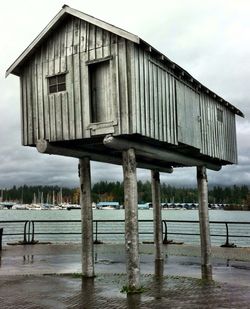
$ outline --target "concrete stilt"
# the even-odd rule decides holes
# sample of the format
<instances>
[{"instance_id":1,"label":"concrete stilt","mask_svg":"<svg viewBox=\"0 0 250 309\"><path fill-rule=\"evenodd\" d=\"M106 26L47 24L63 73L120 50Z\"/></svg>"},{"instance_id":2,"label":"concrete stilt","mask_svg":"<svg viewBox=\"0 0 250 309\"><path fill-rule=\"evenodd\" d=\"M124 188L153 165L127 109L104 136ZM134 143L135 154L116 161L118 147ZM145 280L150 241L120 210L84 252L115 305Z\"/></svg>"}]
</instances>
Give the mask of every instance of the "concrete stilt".
<instances>
[{"instance_id":1,"label":"concrete stilt","mask_svg":"<svg viewBox=\"0 0 250 309\"><path fill-rule=\"evenodd\" d=\"M140 272L139 249L138 222L138 197L137 188L136 165L136 160L135 153L134 149L130 148L130 149L123 151L123 162L124 184L124 196L125 218L125 238L126 260L128 283L128 288L140 288Z\"/></svg>"},{"instance_id":2,"label":"concrete stilt","mask_svg":"<svg viewBox=\"0 0 250 309\"><path fill-rule=\"evenodd\" d=\"M200 230L201 252L201 256L202 278L205 279L212 279L212 275L211 254L211 247L210 230L209 225L208 202L208 191L207 180L206 167L202 166L197 166L197 182L198 186L199 206L199 214Z\"/></svg>"},{"instance_id":3,"label":"concrete stilt","mask_svg":"<svg viewBox=\"0 0 250 309\"><path fill-rule=\"evenodd\" d=\"M153 170L151 171L152 191L153 212L154 222L154 240L155 256L155 260L162 260L162 262L164 258L163 254L163 250L162 229L162 220L161 207L160 186L160 175L158 171ZM160 264L159 262L158 265Z\"/></svg>"},{"instance_id":4,"label":"concrete stilt","mask_svg":"<svg viewBox=\"0 0 250 309\"><path fill-rule=\"evenodd\" d=\"M81 210L82 232L82 275L85 277L94 277L94 265L93 242L93 217L91 197L91 185L90 166L90 162L89 158L85 157L79 160L79 165L80 187L80 196Z\"/></svg>"}]
</instances>

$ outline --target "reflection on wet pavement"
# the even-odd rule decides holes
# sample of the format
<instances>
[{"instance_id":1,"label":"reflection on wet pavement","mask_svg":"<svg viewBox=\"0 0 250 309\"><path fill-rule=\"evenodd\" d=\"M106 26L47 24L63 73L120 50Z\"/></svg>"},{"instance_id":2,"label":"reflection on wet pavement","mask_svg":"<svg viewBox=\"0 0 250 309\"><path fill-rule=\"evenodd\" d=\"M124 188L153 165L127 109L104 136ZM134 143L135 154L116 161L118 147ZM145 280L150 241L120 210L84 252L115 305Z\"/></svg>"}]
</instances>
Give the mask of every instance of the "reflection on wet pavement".
<instances>
[{"instance_id":1,"label":"reflection on wet pavement","mask_svg":"<svg viewBox=\"0 0 250 309\"><path fill-rule=\"evenodd\" d=\"M121 275L107 274L105 275L100 275L95 278L82 278L70 275L58 276L53 275L45 276L0 276L0 293L1 309L41 308L62 308L111 309L124 308L135 309L156 308L154 309L177 308L190 308L194 309L207 308L219 309L224 308L249 308L250 298L250 287L230 285L225 283L219 284L198 279L170 276L142 275L142 284L145 289L143 293L139 294L126 294L119 292L126 281L126 274Z\"/></svg>"},{"instance_id":2,"label":"reflection on wet pavement","mask_svg":"<svg viewBox=\"0 0 250 309\"><path fill-rule=\"evenodd\" d=\"M132 309L136 308L140 308L141 300L141 295L139 294L128 294L127 297L127 308Z\"/></svg>"},{"instance_id":3,"label":"reflection on wet pavement","mask_svg":"<svg viewBox=\"0 0 250 309\"><path fill-rule=\"evenodd\" d=\"M23 262L24 266L26 264L33 264L34 262L34 255L24 255L23 258Z\"/></svg>"},{"instance_id":4,"label":"reflection on wet pavement","mask_svg":"<svg viewBox=\"0 0 250 309\"><path fill-rule=\"evenodd\" d=\"M64 245L66 246L46 245L37 245L33 246L17 246L16 248L10 247L5 248L0 254L0 275L44 274L67 273L77 273L81 272L81 263L80 246ZM196 278L201 278L200 256L178 256L168 254L164 261L164 265L155 263L153 254L141 254L140 258L141 262L141 274L155 274L163 272L164 275L185 276ZM126 273L125 255L122 246L118 246L106 244L107 245L99 245L95 246L95 274ZM222 282L234 283L237 277L237 284L250 285L249 275L250 267L250 262L233 260L226 258L213 258L213 279ZM177 249L185 255L188 248L180 246L174 251L175 253ZM226 249L220 249L224 252L232 252L236 257L237 249ZM144 251L151 251L147 248L154 248L146 245ZM172 245L168 249L173 249ZM165 270L160 268L164 266Z\"/></svg>"},{"instance_id":5,"label":"reflection on wet pavement","mask_svg":"<svg viewBox=\"0 0 250 309\"><path fill-rule=\"evenodd\" d=\"M242 251L221 250L217 258L213 257L213 279L220 282L201 280L200 256L185 256L190 251L185 247L177 248L167 247L175 253L179 250L180 255L170 254L164 260L154 261L153 254L141 253L141 284L143 288L143 293L133 295L121 293L121 289L126 283L126 268L123 247L119 246L100 245L95 248L95 278L82 278L79 274L81 270L81 262L80 247L70 246L36 245L32 247L24 246L13 248L5 248L0 254L0 309L39 308L87 308L110 309L124 308L137 309L153 308L157 309L164 308L233 308L249 308L250 298L250 258L247 262L244 254L245 261L238 261L232 257L237 257L237 253ZM25 274L32 274L32 276L19 276ZM151 251L146 247L145 252ZM220 257L224 254L224 258Z\"/></svg>"}]
</instances>

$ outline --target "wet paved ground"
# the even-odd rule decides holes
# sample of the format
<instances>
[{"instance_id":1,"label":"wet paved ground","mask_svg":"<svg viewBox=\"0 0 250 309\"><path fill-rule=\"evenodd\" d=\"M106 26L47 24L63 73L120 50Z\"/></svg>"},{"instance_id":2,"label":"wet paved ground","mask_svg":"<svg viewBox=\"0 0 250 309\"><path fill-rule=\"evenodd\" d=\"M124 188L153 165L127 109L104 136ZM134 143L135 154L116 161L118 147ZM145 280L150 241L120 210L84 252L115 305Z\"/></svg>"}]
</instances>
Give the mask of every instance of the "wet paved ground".
<instances>
[{"instance_id":1,"label":"wet paved ground","mask_svg":"<svg viewBox=\"0 0 250 309\"><path fill-rule=\"evenodd\" d=\"M78 275L73 276L72 273L79 273L81 269L80 258L80 245L42 245L5 247L0 256L0 308L87 308L203 308L250 308L250 248L213 248L213 282L207 283L200 279L199 247L171 245L166 247L167 253L163 277L155 278L154 273L153 250L153 245L141 245L141 269L142 273L141 280L145 290L143 294L130 296L119 292L126 283L125 264L123 246L106 244L95 246L95 266L97 275L95 279L82 280Z\"/></svg>"},{"instance_id":2,"label":"wet paved ground","mask_svg":"<svg viewBox=\"0 0 250 309\"><path fill-rule=\"evenodd\" d=\"M139 308L143 309L148 308L211 308L250 308L250 287L214 283L206 284L198 279L175 277L164 277L160 279L155 279L153 275L142 275L142 283L145 288L145 292L139 295L128 296L120 292L120 290L126 281L125 275L118 275L104 274L92 279L83 280L79 278L74 278L66 275L62 276L51 275L47 276L18 276L0 277L0 296L1 308L6 309L13 308L17 309L22 308L105 308Z\"/></svg>"}]
</instances>

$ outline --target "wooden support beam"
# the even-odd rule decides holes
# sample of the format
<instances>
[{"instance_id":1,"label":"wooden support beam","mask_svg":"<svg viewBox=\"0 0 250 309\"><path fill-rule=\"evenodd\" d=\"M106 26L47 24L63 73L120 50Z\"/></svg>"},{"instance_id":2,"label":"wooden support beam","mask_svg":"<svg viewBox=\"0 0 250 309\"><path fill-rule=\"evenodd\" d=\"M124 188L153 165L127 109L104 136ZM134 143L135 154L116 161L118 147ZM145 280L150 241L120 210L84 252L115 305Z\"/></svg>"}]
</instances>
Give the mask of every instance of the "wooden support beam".
<instances>
[{"instance_id":1,"label":"wooden support beam","mask_svg":"<svg viewBox=\"0 0 250 309\"><path fill-rule=\"evenodd\" d=\"M158 171L151 170L152 192L153 211L154 223L154 240L155 256L155 260L164 260L163 251L162 229L162 221L161 206L160 185L160 175Z\"/></svg>"},{"instance_id":2,"label":"wooden support beam","mask_svg":"<svg viewBox=\"0 0 250 309\"><path fill-rule=\"evenodd\" d=\"M107 155L88 151L84 150L68 148L55 145L45 140L38 140L36 146L37 150L41 153L53 154L54 155L59 155L78 158L88 157L95 161L105 162L108 163L121 164L121 159L116 159L115 157L111 158Z\"/></svg>"},{"instance_id":3,"label":"wooden support beam","mask_svg":"<svg viewBox=\"0 0 250 309\"><path fill-rule=\"evenodd\" d=\"M202 279L212 279L211 251L211 246L210 231L209 224L208 201L208 190L207 179L206 168L203 166L197 168L197 182L198 186L199 208L199 215L200 231L201 253L201 257Z\"/></svg>"},{"instance_id":4,"label":"wooden support beam","mask_svg":"<svg viewBox=\"0 0 250 309\"><path fill-rule=\"evenodd\" d=\"M114 157L113 152L111 155L92 152L84 150L75 149L57 146L56 146L49 142L45 140L38 140L36 147L39 152L48 154L65 156L79 158L85 157L87 156L93 161L103 162L112 164L121 165L122 165L122 158L116 157ZM150 170L154 169L165 173L172 173L174 168L170 167L165 167L160 165L147 163L143 162L137 162L137 167Z\"/></svg>"},{"instance_id":5,"label":"wooden support beam","mask_svg":"<svg viewBox=\"0 0 250 309\"><path fill-rule=\"evenodd\" d=\"M139 249L138 220L138 197L137 188L136 165L136 159L134 149L123 150L123 162L124 184L124 196L125 218L125 242L127 274L129 288L135 289L140 287L140 272Z\"/></svg>"},{"instance_id":6,"label":"wooden support beam","mask_svg":"<svg viewBox=\"0 0 250 309\"><path fill-rule=\"evenodd\" d=\"M137 155L154 160L160 160L167 163L171 163L182 164L186 166L204 166L210 169L217 171L221 169L221 166L198 159L186 156L186 155L178 153L165 149L155 146L151 146L147 144L139 143L110 135L105 137L103 142L105 146L118 150L121 150L131 148L135 149Z\"/></svg>"},{"instance_id":7,"label":"wooden support beam","mask_svg":"<svg viewBox=\"0 0 250 309\"><path fill-rule=\"evenodd\" d=\"M90 165L90 161L88 157L86 157L79 160L79 165L80 187L80 195L81 211L82 233L82 275L85 277L94 277L94 271L93 238L93 214L91 196L91 186Z\"/></svg>"}]
</instances>

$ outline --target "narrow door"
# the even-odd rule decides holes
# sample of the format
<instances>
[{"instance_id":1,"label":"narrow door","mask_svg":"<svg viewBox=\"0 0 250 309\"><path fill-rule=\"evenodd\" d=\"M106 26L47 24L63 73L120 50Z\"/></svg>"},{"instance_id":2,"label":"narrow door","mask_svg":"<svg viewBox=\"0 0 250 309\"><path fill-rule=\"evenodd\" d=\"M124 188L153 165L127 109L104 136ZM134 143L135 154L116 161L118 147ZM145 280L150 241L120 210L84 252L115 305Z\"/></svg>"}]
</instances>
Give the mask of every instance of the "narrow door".
<instances>
[{"instance_id":1,"label":"narrow door","mask_svg":"<svg viewBox=\"0 0 250 309\"><path fill-rule=\"evenodd\" d=\"M176 83L177 107L178 129L178 142L200 149L201 147L201 132L200 113L199 98L199 94L181 82L177 81Z\"/></svg>"},{"instance_id":2,"label":"narrow door","mask_svg":"<svg viewBox=\"0 0 250 309\"><path fill-rule=\"evenodd\" d=\"M108 122L113 120L113 109L111 97L110 74L110 61L105 61L100 63L94 64L90 66L90 73L91 105L91 123L99 123Z\"/></svg>"}]
</instances>

